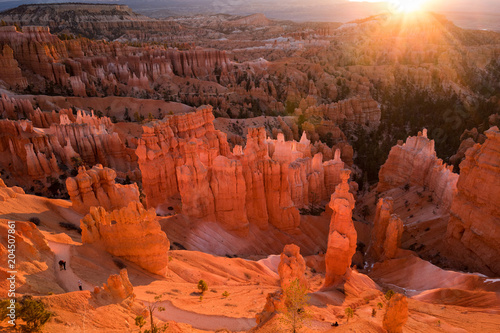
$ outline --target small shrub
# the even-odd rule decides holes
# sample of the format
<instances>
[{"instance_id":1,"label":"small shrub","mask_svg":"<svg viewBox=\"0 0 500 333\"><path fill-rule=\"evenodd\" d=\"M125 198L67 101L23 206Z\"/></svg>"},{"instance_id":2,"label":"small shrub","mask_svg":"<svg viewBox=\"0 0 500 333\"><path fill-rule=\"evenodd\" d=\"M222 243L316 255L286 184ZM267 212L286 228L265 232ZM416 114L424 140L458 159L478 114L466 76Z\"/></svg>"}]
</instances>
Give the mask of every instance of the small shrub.
<instances>
[{"instance_id":1,"label":"small shrub","mask_svg":"<svg viewBox=\"0 0 500 333\"><path fill-rule=\"evenodd\" d=\"M372 309L372 314L371 312L372 317L375 317L377 313L376 309Z\"/></svg>"},{"instance_id":2,"label":"small shrub","mask_svg":"<svg viewBox=\"0 0 500 333\"><path fill-rule=\"evenodd\" d=\"M137 317L136 315L135 321L135 325L139 327L141 330L142 328L146 323L146 321L142 315L138 315Z\"/></svg>"},{"instance_id":3,"label":"small shrub","mask_svg":"<svg viewBox=\"0 0 500 333\"><path fill-rule=\"evenodd\" d=\"M203 295L204 293L204 292L208 290L208 286L206 282L204 280L200 280L198 283L197 287L200 291Z\"/></svg>"},{"instance_id":4,"label":"small shrub","mask_svg":"<svg viewBox=\"0 0 500 333\"><path fill-rule=\"evenodd\" d=\"M34 331L39 331L44 324L54 315L45 309L45 305L42 301L38 300L34 300L31 296L25 296L20 302L21 307L19 313L19 317L26 322L26 323L22 329L29 332Z\"/></svg>"},{"instance_id":5,"label":"small shrub","mask_svg":"<svg viewBox=\"0 0 500 333\"><path fill-rule=\"evenodd\" d=\"M388 300L390 300L395 293L394 292L392 289L389 289L385 294L385 298Z\"/></svg>"},{"instance_id":6,"label":"small shrub","mask_svg":"<svg viewBox=\"0 0 500 333\"><path fill-rule=\"evenodd\" d=\"M28 220L33 223L37 226L40 226L41 222L39 218L37 217L32 217Z\"/></svg>"},{"instance_id":7,"label":"small shrub","mask_svg":"<svg viewBox=\"0 0 500 333\"><path fill-rule=\"evenodd\" d=\"M199 298L200 302L204 301L203 300L203 295L200 295Z\"/></svg>"},{"instance_id":8,"label":"small shrub","mask_svg":"<svg viewBox=\"0 0 500 333\"><path fill-rule=\"evenodd\" d=\"M384 308L383 307L383 303L379 302L378 304L377 302L377 307L380 309Z\"/></svg>"},{"instance_id":9,"label":"small shrub","mask_svg":"<svg viewBox=\"0 0 500 333\"><path fill-rule=\"evenodd\" d=\"M354 313L354 311L351 307L347 307L345 310L346 318L347 316L347 321L349 321L349 319L353 317Z\"/></svg>"},{"instance_id":10,"label":"small shrub","mask_svg":"<svg viewBox=\"0 0 500 333\"><path fill-rule=\"evenodd\" d=\"M244 275L248 281L249 280L251 279L251 275L248 273L244 273Z\"/></svg>"},{"instance_id":11,"label":"small shrub","mask_svg":"<svg viewBox=\"0 0 500 333\"><path fill-rule=\"evenodd\" d=\"M64 228L68 230L74 230L78 232L80 234L82 233L82 229L79 227L78 227L71 223L65 222L59 222L59 225Z\"/></svg>"},{"instance_id":12,"label":"small shrub","mask_svg":"<svg viewBox=\"0 0 500 333\"><path fill-rule=\"evenodd\" d=\"M223 291L225 292L221 295L225 298L226 298L230 295L229 294L227 291Z\"/></svg>"}]
</instances>

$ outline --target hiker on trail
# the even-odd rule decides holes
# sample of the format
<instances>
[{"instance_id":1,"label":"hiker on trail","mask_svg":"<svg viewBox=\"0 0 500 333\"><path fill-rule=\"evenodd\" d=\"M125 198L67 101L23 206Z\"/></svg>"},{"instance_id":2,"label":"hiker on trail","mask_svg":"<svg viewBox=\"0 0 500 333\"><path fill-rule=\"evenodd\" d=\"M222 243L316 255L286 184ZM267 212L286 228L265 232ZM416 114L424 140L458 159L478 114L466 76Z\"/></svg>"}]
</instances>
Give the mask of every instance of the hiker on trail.
<instances>
[{"instance_id":1,"label":"hiker on trail","mask_svg":"<svg viewBox=\"0 0 500 333\"><path fill-rule=\"evenodd\" d=\"M64 260L62 260L63 269L66 270L66 261Z\"/></svg>"},{"instance_id":2,"label":"hiker on trail","mask_svg":"<svg viewBox=\"0 0 500 333\"><path fill-rule=\"evenodd\" d=\"M60 270L63 270L63 265L64 261L62 260L63 259L59 260L58 265L59 263Z\"/></svg>"},{"instance_id":3,"label":"hiker on trail","mask_svg":"<svg viewBox=\"0 0 500 333\"><path fill-rule=\"evenodd\" d=\"M83 290L82 287L82 283L80 279L78 282L79 290Z\"/></svg>"}]
</instances>

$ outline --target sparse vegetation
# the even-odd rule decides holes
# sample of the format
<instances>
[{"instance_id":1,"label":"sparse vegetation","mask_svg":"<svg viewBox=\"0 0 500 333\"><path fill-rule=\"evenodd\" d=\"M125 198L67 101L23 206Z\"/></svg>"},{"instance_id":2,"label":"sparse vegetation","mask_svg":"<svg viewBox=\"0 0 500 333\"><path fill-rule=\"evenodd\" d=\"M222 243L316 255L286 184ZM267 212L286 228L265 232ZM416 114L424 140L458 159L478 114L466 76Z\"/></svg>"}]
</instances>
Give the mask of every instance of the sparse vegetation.
<instances>
[{"instance_id":1,"label":"sparse vegetation","mask_svg":"<svg viewBox=\"0 0 500 333\"><path fill-rule=\"evenodd\" d=\"M392 289L389 289L385 294L385 296L386 300L390 300L395 293L394 292Z\"/></svg>"},{"instance_id":2,"label":"sparse vegetation","mask_svg":"<svg viewBox=\"0 0 500 333\"><path fill-rule=\"evenodd\" d=\"M221 295L225 298L227 298L230 294L226 291L223 291L225 292Z\"/></svg>"},{"instance_id":3,"label":"sparse vegetation","mask_svg":"<svg viewBox=\"0 0 500 333\"><path fill-rule=\"evenodd\" d=\"M59 225L64 228L68 230L74 230L78 232L80 234L82 233L82 229L79 227L78 227L71 223L67 222L59 222Z\"/></svg>"},{"instance_id":4,"label":"sparse vegetation","mask_svg":"<svg viewBox=\"0 0 500 333\"><path fill-rule=\"evenodd\" d=\"M347 319L347 323L351 317L352 319L354 315L354 311L351 307L347 307L345 310L345 314Z\"/></svg>"},{"instance_id":5,"label":"sparse vegetation","mask_svg":"<svg viewBox=\"0 0 500 333\"><path fill-rule=\"evenodd\" d=\"M201 294L203 294L208 290L208 286L206 282L203 280L199 280L197 287Z\"/></svg>"},{"instance_id":6,"label":"sparse vegetation","mask_svg":"<svg viewBox=\"0 0 500 333\"><path fill-rule=\"evenodd\" d=\"M294 279L284 291L285 303L285 308L280 319L281 324L291 332L295 333L298 332L303 325L304 321L310 317L310 314L307 308L308 306L309 297L307 293L307 289L298 279Z\"/></svg>"},{"instance_id":7,"label":"sparse vegetation","mask_svg":"<svg viewBox=\"0 0 500 333\"><path fill-rule=\"evenodd\" d=\"M37 217L32 217L28 220L33 223L37 226L40 226L41 222L39 218Z\"/></svg>"}]
</instances>

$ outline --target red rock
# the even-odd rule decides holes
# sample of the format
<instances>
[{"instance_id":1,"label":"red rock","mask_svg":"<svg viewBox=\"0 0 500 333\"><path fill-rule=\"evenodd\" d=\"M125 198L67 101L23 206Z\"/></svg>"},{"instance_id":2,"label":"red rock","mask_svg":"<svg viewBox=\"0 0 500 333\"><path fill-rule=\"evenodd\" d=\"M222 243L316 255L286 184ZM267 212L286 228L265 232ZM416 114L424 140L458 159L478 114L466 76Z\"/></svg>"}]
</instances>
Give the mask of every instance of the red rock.
<instances>
[{"instance_id":1,"label":"red rock","mask_svg":"<svg viewBox=\"0 0 500 333\"><path fill-rule=\"evenodd\" d=\"M286 290L290 283L298 278L300 285L307 287L308 283L305 277L306 262L300 253L300 248L293 244L287 244L284 248L281 254L280 259L280 263L278 269L280 279L280 283L282 290Z\"/></svg>"},{"instance_id":2,"label":"red rock","mask_svg":"<svg viewBox=\"0 0 500 333\"><path fill-rule=\"evenodd\" d=\"M140 202L139 197L139 190L136 184L125 185L115 184L116 173L113 169L105 168L98 164L91 169L87 171L84 166L79 168L78 174L75 178L68 177L66 181L66 186L71 200L73 204L73 209L82 214L87 214L92 206L96 207L101 206L107 210L111 210L123 207L127 207L130 202Z\"/></svg>"},{"instance_id":3,"label":"red rock","mask_svg":"<svg viewBox=\"0 0 500 333\"><path fill-rule=\"evenodd\" d=\"M393 198L380 198L377 206L371 238L370 247L368 251L370 257L377 261L394 258L397 251L401 246L401 239L404 228L403 223L399 217L395 214L393 214Z\"/></svg>"},{"instance_id":4,"label":"red rock","mask_svg":"<svg viewBox=\"0 0 500 333\"><path fill-rule=\"evenodd\" d=\"M487 138L483 145L477 144L466 152L466 158L460 165L460 175L457 185L457 192L453 199L447 231L448 242L452 247L451 253L461 264L466 265L472 270L496 275L500 274L500 263L498 259L500 255L500 152L500 132L496 126L485 132Z\"/></svg>"},{"instance_id":5,"label":"red rock","mask_svg":"<svg viewBox=\"0 0 500 333\"><path fill-rule=\"evenodd\" d=\"M408 138L405 144L394 146L390 152L387 161L381 168L379 172L379 182L377 188L377 192L383 192L387 190L408 184L412 185L424 186L431 190L433 198L446 208L450 207L453 195L456 190L456 183L458 180L458 174L453 173L452 166L445 165L442 160L437 158L434 148L434 140L427 139L427 131L424 129L423 133L419 132L418 136Z\"/></svg>"},{"instance_id":6,"label":"red rock","mask_svg":"<svg viewBox=\"0 0 500 333\"><path fill-rule=\"evenodd\" d=\"M121 269L119 275L117 274L110 275L107 281L103 286L103 290L111 295L112 298L117 301L121 301L130 297L135 299L135 295L133 292L133 286L129 280L128 273L126 269Z\"/></svg>"},{"instance_id":7,"label":"red rock","mask_svg":"<svg viewBox=\"0 0 500 333\"><path fill-rule=\"evenodd\" d=\"M349 277L352 258L356 251L357 234L352 219L352 213L355 203L354 197L349 191L349 186L348 181L350 174L350 170L343 169L341 175L342 183L337 186L335 192L331 195L331 200L329 205L333 212L330 224L330 230L328 240L328 246L325 258L326 268L324 287L328 288L337 286L344 282Z\"/></svg>"},{"instance_id":8,"label":"red rock","mask_svg":"<svg viewBox=\"0 0 500 333\"><path fill-rule=\"evenodd\" d=\"M396 294L391 297L388 304L386 312L383 319L383 325L384 329L386 329L388 333L403 333L403 328L406 323L408 319L408 302L406 297L400 294Z\"/></svg>"},{"instance_id":9,"label":"red rock","mask_svg":"<svg viewBox=\"0 0 500 333\"><path fill-rule=\"evenodd\" d=\"M96 243L103 244L106 250L113 255L122 257L135 263L141 267L153 273L161 275L165 275L167 270L168 262L168 252L170 245L169 241L166 235L162 230L156 216L154 209L145 210L141 203L135 202L130 202L128 206L108 212L102 207L92 207L89 213L81 220L82 236L82 242L92 244Z\"/></svg>"}]
</instances>

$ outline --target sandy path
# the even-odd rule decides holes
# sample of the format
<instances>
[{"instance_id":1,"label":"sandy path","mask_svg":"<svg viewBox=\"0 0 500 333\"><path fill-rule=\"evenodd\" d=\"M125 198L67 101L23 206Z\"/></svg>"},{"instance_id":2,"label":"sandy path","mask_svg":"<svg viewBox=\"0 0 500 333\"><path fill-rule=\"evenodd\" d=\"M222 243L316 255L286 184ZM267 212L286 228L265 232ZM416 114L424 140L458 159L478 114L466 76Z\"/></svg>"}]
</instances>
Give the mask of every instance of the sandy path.
<instances>
[{"instance_id":1,"label":"sandy path","mask_svg":"<svg viewBox=\"0 0 500 333\"><path fill-rule=\"evenodd\" d=\"M78 288L78 281L81 280L83 288L83 290L89 290L93 291L94 286L79 278L72 270L70 264L71 260L70 251L72 245L50 241L48 241L49 246L55 254L54 269L59 284L62 288L68 292L80 290ZM66 270L60 270L58 263L60 259L66 260Z\"/></svg>"},{"instance_id":2,"label":"sandy path","mask_svg":"<svg viewBox=\"0 0 500 333\"><path fill-rule=\"evenodd\" d=\"M247 331L256 326L256 322L254 318L234 318L223 316L217 316L200 314L180 309L176 307L169 301L158 302L158 305L164 307L165 311L160 312L156 311L154 316L164 321L172 320L176 322L180 322L188 324L197 329L215 331L219 329L227 329L234 332L241 331ZM149 302L143 302L146 304Z\"/></svg>"}]
</instances>

